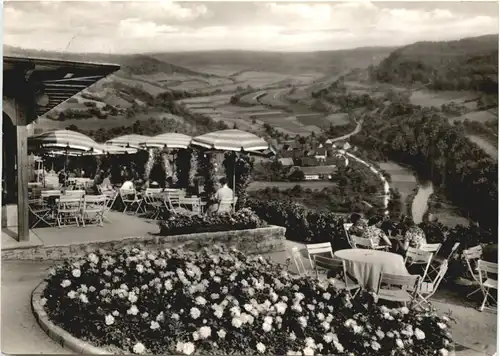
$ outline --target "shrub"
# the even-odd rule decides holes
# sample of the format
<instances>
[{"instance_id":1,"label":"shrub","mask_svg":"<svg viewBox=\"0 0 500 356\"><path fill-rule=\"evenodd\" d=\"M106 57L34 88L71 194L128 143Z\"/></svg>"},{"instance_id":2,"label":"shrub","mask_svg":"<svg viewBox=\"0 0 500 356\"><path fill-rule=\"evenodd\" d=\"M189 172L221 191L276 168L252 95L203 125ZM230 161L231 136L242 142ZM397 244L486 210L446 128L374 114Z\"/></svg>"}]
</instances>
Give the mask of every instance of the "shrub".
<instances>
[{"instance_id":1,"label":"shrub","mask_svg":"<svg viewBox=\"0 0 500 356\"><path fill-rule=\"evenodd\" d=\"M363 294L353 299L345 292L338 291L330 280L320 282L309 277L292 277L282 266L273 264L259 256L248 256L243 253L215 246L198 252L186 252L181 249L148 252L135 248L111 252L101 251L64 264L51 271L41 302L53 322L75 336L98 345L135 353L172 354L290 355L294 354L363 355L445 355L451 342L447 317L438 317L433 311L423 312L406 308L389 308L379 305L371 294Z\"/></svg>"},{"instance_id":2,"label":"shrub","mask_svg":"<svg viewBox=\"0 0 500 356\"><path fill-rule=\"evenodd\" d=\"M344 221L343 217L329 212L317 212L306 208L303 205L288 201L266 201L254 199L250 199L247 204L260 218L271 224L286 227L286 238L290 240L311 243L328 242L332 242L335 249L347 248L349 246L344 233L343 226Z\"/></svg>"},{"instance_id":3,"label":"shrub","mask_svg":"<svg viewBox=\"0 0 500 356\"><path fill-rule=\"evenodd\" d=\"M225 213L210 215L199 215L188 212L175 214L160 222L160 235L168 236L169 235L177 235L195 233L223 231L251 229L261 227L265 224L254 212L249 209L241 209L233 214Z\"/></svg>"}]
</instances>

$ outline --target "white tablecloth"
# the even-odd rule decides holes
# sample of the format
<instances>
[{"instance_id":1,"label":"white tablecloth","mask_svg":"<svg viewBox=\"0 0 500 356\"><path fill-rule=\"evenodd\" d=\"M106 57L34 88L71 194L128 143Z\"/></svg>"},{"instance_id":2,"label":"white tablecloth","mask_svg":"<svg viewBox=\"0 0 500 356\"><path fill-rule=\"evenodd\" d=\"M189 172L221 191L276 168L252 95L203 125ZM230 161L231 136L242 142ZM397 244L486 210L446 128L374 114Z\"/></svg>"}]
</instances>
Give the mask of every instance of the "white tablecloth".
<instances>
[{"instance_id":1,"label":"white tablecloth","mask_svg":"<svg viewBox=\"0 0 500 356\"><path fill-rule=\"evenodd\" d=\"M378 287L379 279L381 272L393 274L405 275L409 274L405 266L403 257L400 255L384 251L365 249L343 249L335 252L335 256L345 261L348 274L355 278L364 289L376 291Z\"/></svg>"}]
</instances>

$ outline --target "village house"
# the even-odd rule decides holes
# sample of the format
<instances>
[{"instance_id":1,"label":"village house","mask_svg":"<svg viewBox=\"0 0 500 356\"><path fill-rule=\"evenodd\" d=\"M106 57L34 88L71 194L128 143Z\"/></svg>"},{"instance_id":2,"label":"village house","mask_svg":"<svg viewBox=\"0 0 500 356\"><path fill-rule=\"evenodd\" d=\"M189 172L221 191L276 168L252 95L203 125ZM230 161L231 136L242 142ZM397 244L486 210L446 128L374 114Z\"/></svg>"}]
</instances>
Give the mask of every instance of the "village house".
<instances>
[{"instance_id":1,"label":"village house","mask_svg":"<svg viewBox=\"0 0 500 356\"><path fill-rule=\"evenodd\" d=\"M287 158L280 158L279 161L283 166L293 166L294 164L294 162L293 158L289 157L285 157Z\"/></svg>"},{"instance_id":2,"label":"village house","mask_svg":"<svg viewBox=\"0 0 500 356\"><path fill-rule=\"evenodd\" d=\"M305 179L306 181L317 180L327 180L332 179L333 174L337 171L337 167L333 165L329 166L318 166L304 167L300 167L300 168L304 174Z\"/></svg>"},{"instance_id":3,"label":"village house","mask_svg":"<svg viewBox=\"0 0 500 356\"><path fill-rule=\"evenodd\" d=\"M318 148L317 148L315 153L314 156L320 163L324 163L327 157L327 151L324 147L320 147Z\"/></svg>"}]
</instances>

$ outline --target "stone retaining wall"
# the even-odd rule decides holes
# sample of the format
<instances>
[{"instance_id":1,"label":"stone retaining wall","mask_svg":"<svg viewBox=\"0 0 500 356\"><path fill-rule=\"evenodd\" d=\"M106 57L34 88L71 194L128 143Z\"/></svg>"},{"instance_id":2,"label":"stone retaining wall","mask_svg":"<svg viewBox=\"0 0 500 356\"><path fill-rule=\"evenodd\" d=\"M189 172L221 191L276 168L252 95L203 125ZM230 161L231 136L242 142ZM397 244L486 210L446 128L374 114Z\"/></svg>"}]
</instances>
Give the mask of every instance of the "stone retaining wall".
<instances>
[{"instance_id":1,"label":"stone retaining wall","mask_svg":"<svg viewBox=\"0 0 500 356\"><path fill-rule=\"evenodd\" d=\"M77 244L65 245L40 246L2 250L2 259L9 260L15 259L22 260L59 260L74 256L81 255L100 249L116 250L128 246L137 246L147 249L157 249L179 247L196 250L216 244L221 244L232 247L249 254L260 254L283 251L285 247L285 234L286 228L278 226L269 226L255 229L200 233L170 236L158 236L154 235L135 237L129 237L118 240L106 241L91 241Z\"/></svg>"}]
</instances>

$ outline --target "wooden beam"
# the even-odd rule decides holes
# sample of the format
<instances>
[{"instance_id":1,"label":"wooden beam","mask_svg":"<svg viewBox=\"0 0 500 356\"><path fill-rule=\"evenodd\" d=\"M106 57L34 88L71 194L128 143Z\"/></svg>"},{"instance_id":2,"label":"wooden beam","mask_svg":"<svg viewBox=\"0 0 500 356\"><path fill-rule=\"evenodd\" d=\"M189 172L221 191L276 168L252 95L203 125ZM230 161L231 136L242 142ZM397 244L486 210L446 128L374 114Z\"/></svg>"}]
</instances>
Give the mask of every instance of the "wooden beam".
<instances>
[{"instance_id":1,"label":"wooden beam","mask_svg":"<svg viewBox=\"0 0 500 356\"><path fill-rule=\"evenodd\" d=\"M29 168L27 140L28 134L27 125L29 108L25 107L30 104L21 104L17 101L16 105L17 127L17 167L18 213L18 241L29 241L29 217L28 194Z\"/></svg>"}]
</instances>

